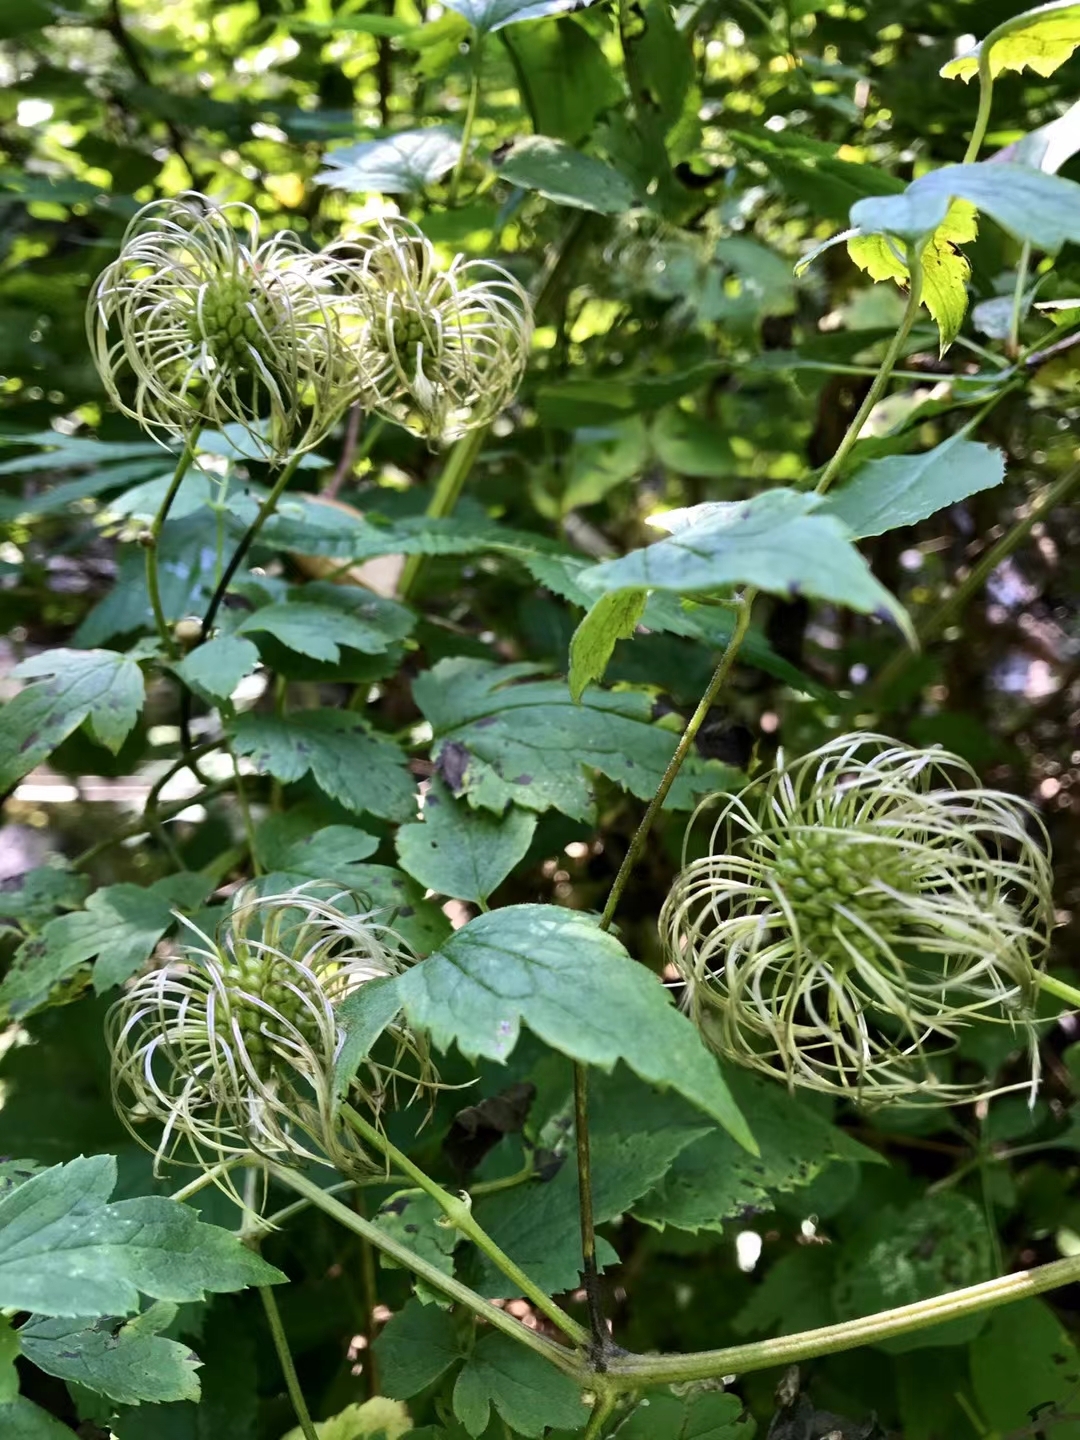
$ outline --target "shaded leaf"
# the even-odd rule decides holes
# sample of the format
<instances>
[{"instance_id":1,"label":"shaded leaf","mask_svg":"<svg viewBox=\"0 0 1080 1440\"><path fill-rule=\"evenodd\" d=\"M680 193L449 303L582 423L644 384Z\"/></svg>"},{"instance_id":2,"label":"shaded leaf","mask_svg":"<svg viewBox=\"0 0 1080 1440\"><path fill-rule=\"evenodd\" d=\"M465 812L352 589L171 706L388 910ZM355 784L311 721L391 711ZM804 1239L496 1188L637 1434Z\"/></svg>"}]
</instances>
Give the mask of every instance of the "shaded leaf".
<instances>
[{"instance_id":1,"label":"shaded leaf","mask_svg":"<svg viewBox=\"0 0 1080 1440\"><path fill-rule=\"evenodd\" d=\"M72 1430L57 1420L53 1416L24 1397L20 1396L6 1404L0 1403L0 1431L6 1440L71 1440Z\"/></svg>"},{"instance_id":2,"label":"shaded leaf","mask_svg":"<svg viewBox=\"0 0 1080 1440\"><path fill-rule=\"evenodd\" d=\"M966 497L999 484L1005 476L1005 457L999 450L957 433L931 450L915 456L888 456L865 463L842 488L829 495L823 509L836 517L858 538L873 536L917 522Z\"/></svg>"},{"instance_id":3,"label":"shaded leaf","mask_svg":"<svg viewBox=\"0 0 1080 1440\"><path fill-rule=\"evenodd\" d=\"M475 805L502 813L509 802L537 812L553 807L574 818L587 818L593 800L584 767L594 768L641 798L651 798L677 744L676 734L652 722L652 700L643 692L626 689L610 693L590 688L576 705L565 683L533 679L538 667L526 664L500 666L465 658L444 660L414 681L413 695L435 732L434 754L439 774L452 792ZM742 782L741 771L691 755L679 774L668 800L670 808L691 808L698 796L727 789Z\"/></svg>"},{"instance_id":4,"label":"shaded leaf","mask_svg":"<svg viewBox=\"0 0 1080 1440\"><path fill-rule=\"evenodd\" d=\"M411 1420L405 1407L398 1402L378 1395L362 1403L351 1404L334 1416L324 1421L313 1422L318 1440L370 1440L397 1440L407 1434L413 1434ZM302 1429L298 1426L285 1435L282 1440L305 1440Z\"/></svg>"},{"instance_id":5,"label":"shaded leaf","mask_svg":"<svg viewBox=\"0 0 1080 1440\"><path fill-rule=\"evenodd\" d=\"M984 1330L970 1346L971 1377L980 1414L995 1432L1005 1434L1028 1429L1035 1414L1041 1416L1054 1440L1075 1440L1080 1431L1080 1423L1056 1425L1051 1422L1055 1407L1075 1416L1080 1377L1080 1356L1073 1341L1044 1301L1027 1299L991 1312Z\"/></svg>"},{"instance_id":6,"label":"shaded leaf","mask_svg":"<svg viewBox=\"0 0 1080 1440\"><path fill-rule=\"evenodd\" d=\"M436 779L426 796L422 823L405 825L398 829L395 842L402 868L423 885L440 894L477 903L484 902L527 853L537 823L535 814L512 807L501 817L477 811L457 799Z\"/></svg>"},{"instance_id":7,"label":"shaded leaf","mask_svg":"<svg viewBox=\"0 0 1080 1440\"><path fill-rule=\"evenodd\" d=\"M674 1089L721 1123L749 1150L755 1146L716 1063L690 1021L672 1003L668 993L652 973L632 962L620 942L583 915L545 905L514 905L477 917L452 935L435 954L400 976L399 989L408 1018L429 1033L442 1051L455 1041L464 1055L504 1061L516 1046L522 1023L547 1044L578 1061L610 1070L620 1058L644 1080Z\"/></svg>"},{"instance_id":8,"label":"shaded leaf","mask_svg":"<svg viewBox=\"0 0 1080 1440\"><path fill-rule=\"evenodd\" d=\"M661 1391L646 1395L619 1431L620 1440L753 1440L754 1422L748 1419L742 1421L742 1402L734 1395L715 1392L697 1392L681 1398Z\"/></svg>"},{"instance_id":9,"label":"shaded leaf","mask_svg":"<svg viewBox=\"0 0 1080 1440\"><path fill-rule=\"evenodd\" d=\"M454 1323L446 1311L435 1306L426 1306L412 1298L399 1313L393 1316L374 1342L374 1348L379 1361L383 1390L392 1398L407 1399L437 1379L463 1355Z\"/></svg>"},{"instance_id":10,"label":"shaded leaf","mask_svg":"<svg viewBox=\"0 0 1080 1440\"><path fill-rule=\"evenodd\" d=\"M249 756L258 770L288 784L299 780L309 772L320 789L352 811L365 812L390 820L408 820L415 811L414 786L406 768L405 756L395 744L372 733L357 714L325 709L303 711L282 716L249 712L239 716L233 725L233 745L238 754Z\"/></svg>"},{"instance_id":11,"label":"shaded leaf","mask_svg":"<svg viewBox=\"0 0 1080 1440\"><path fill-rule=\"evenodd\" d=\"M191 688L211 703L228 700L240 682L257 668L260 659L258 650L254 643L239 636L216 636L198 646L171 668Z\"/></svg>"},{"instance_id":12,"label":"shaded leaf","mask_svg":"<svg viewBox=\"0 0 1080 1440\"><path fill-rule=\"evenodd\" d=\"M7 790L55 750L59 744L87 720L92 737L116 754L136 722L145 699L143 675L136 661L113 651L56 649L24 661L11 673L32 681L0 710L0 791Z\"/></svg>"},{"instance_id":13,"label":"shaded leaf","mask_svg":"<svg viewBox=\"0 0 1080 1440\"><path fill-rule=\"evenodd\" d=\"M370 654L384 652L397 636L386 633L346 610L312 602L302 603L294 601L264 606L243 620L237 628L236 634L268 633L289 648L307 656L335 663L340 659L340 644Z\"/></svg>"},{"instance_id":14,"label":"shaded leaf","mask_svg":"<svg viewBox=\"0 0 1080 1440\"><path fill-rule=\"evenodd\" d=\"M501 178L514 185L539 192L547 198L564 205L605 214L619 214L635 204L635 189L621 173L605 162L576 150L562 141L545 136L534 135L516 141L497 162Z\"/></svg>"},{"instance_id":15,"label":"shaded leaf","mask_svg":"<svg viewBox=\"0 0 1080 1440\"><path fill-rule=\"evenodd\" d=\"M160 1197L143 1197L110 1204L107 1199L116 1185L116 1161L112 1156L99 1155L54 1166L0 1198L0 1305L55 1316L122 1315L137 1311L139 1291L157 1299L181 1302L201 1300L207 1294L284 1281L284 1276L246 1248L234 1234L200 1222L194 1209Z\"/></svg>"},{"instance_id":16,"label":"shaded leaf","mask_svg":"<svg viewBox=\"0 0 1080 1440\"><path fill-rule=\"evenodd\" d=\"M335 1061L334 1073L335 1093L339 1097L345 1095L357 1071L382 1033L400 1011L402 1006L398 977L386 976L369 980L344 999L336 1008L337 1023L343 1035Z\"/></svg>"},{"instance_id":17,"label":"shaded leaf","mask_svg":"<svg viewBox=\"0 0 1080 1440\"><path fill-rule=\"evenodd\" d=\"M593 0L448 0L449 8L462 16L481 34L497 31L510 24L559 14L583 8Z\"/></svg>"},{"instance_id":18,"label":"shaded leaf","mask_svg":"<svg viewBox=\"0 0 1080 1440\"><path fill-rule=\"evenodd\" d=\"M458 1375L453 1394L454 1411L472 1437L479 1437L487 1427L491 1406L515 1433L528 1437L541 1437L548 1426L576 1429L584 1424L589 1414L581 1399L580 1389L574 1380L531 1351L525 1350L508 1336L492 1332L482 1336Z\"/></svg>"},{"instance_id":19,"label":"shaded leaf","mask_svg":"<svg viewBox=\"0 0 1080 1440\"><path fill-rule=\"evenodd\" d=\"M25 1356L45 1372L123 1404L199 1399L200 1387L196 1372L199 1362L186 1345L160 1336L176 1315L176 1305L160 1301L120 1327L112 1320L63 1319L33 1316L20 1329Z\"/></svg>"}]
</instances>

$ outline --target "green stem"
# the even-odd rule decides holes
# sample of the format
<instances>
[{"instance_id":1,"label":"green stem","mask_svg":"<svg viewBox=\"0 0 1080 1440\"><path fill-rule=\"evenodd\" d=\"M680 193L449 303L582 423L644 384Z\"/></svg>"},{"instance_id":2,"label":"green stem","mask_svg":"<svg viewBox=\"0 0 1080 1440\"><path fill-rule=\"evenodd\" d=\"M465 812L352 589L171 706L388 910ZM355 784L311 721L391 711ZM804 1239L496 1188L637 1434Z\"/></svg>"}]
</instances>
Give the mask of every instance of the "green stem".
<instances>
[{"instance_id":1,"label":"green stem","mask_svg":"<svg viewBox=\"0 0 1080 1440\"><path fill-rule=\"evenodd\" d=\"M318 1440L318 1436L311 1418L298 1378L273 1291L269 1286L260 1286L259 1290L268 1323L281 1366L292 1406L305 1440Z\"/></svg>"},{"instance_id":2,"label":"green stem","mask_svg":"<svg viewBox=\"0 0 1080 1440\"><path fill-rule=\"evenodd\" d=\"M489 427L484 426L469 432L455 444L439 477L435 491L424 514L429 518L444 518L452 512L488 433ZM407 558L398 587L398 597L403 600L407 599L413 588L425 559L422 555L414 555Z\"/></svg>"},{"instance_id":3,"label":"green stem","mask_svg":"<svg viewBox=\"0 0 1080 1440\"><path fill-rule=\"evenodd\" d=\"M241 816L253 874L256 878L264 873L256 851L256 835L246 790L238 759L231 746L227 746L228 752L233 762L236 794Z\"/></svg>"},{"instance_id":4,"label":"green stem","mask_svg":"<svg viewBox=\"0 0 1080 1440\"><path fill-rule=\"evenodd\" d=\"M982 588L995 569L1019 547L1038 523L1075 488L1080 479L1080 463L1067 471L1031 506L1027 515L1015 524L980 560L957 587L928 618L916 628L920 646L938 637L963 611L972 596ZM884 694L906 670L915 652L906 649L897 652L875 680L872 693L875 697Z\"/></svg>"},{"instance_id":5,"label":"green stem","mask_svg":"<svg viewBox=\"0 0 1080 1440\"><path fill-rule=\"evenodd\" d=\"M963 162L967 164L976 162L988 128L991 111L993 90L993 79L990 69L990 50L995 37L1008 26L1006 21L1006 26L1000 26L983 41L980 50L978 71L979 91L979 100L976 119Z\"/></svg>"},{"instance_id":6,"label":"green stem","mask_svg":"<svg viewBox=\"0 0 1080 1440\"><path fill-rule=\"evenodd\" d=\"M599 1440L618 1402L618 1391L597 1396L593 1410L581 1440Z\"/></svg>"},{"instance_id":7,"label":"green stem","mask_svg":"<svg viewBox=\"0 0 1080 1440\"><path fill-rule=\"evenodd\" d=\"M923 270L921 249L909 244L906 248L909 274L909 288L908 299L900 325L890 343L877 374L862 404L847 429L836 451L828 463L818 482L815 493L824 494L837 476L858 439L863 426L889 384L893 369L917 317L922 297Z\"/></svg>"},{"instance_id":8,"label":"green stem","mask_svg":"<svg viewBox=\"0 0 1080 1440\"><path fill-rule=\"evenodd\" d=\"M1026 289L1032 248L1029 241L1025 241L1022 247L1017 269L1010 320L1009 334L1007 344L1007 352L1014 361L1019 354L1019 333L1023 317L1022 313L1024 297Z\"/></svg>"},{"instance_id":9,"label":"green stem","mask_svg":"<svg viewBox=\"0 0 1080 1440\"><path fill-rule=\"evenodd\" d=\"M574 1352L529 1329L504 1310L483 1299L467 1286L408 1248L371 1222L361 1217L326 1192L301 1172L270 1162L267 1167L270 1174L281 1183L291 1188L329 1216L388 1255L397 1263L420 1277L427 1284L468 1309L488 1323L575 1377L583 1378L582 1369Z\"/></svg>"},{"instance_id":10,"label":"green stem","mask_svg":"<svg viewBox=\"0 0 1080 1440\"><path fill-rule=\"evenodd\" d=\"M707 715L729 675L749 627L752 607L757 593L753 588L747 588L738 605L734 627L717 667L701 700L687 724L659 785L633 838L610 891L600 923L600 929L608 930L612 925L619 901L645 845L653 824Z\"/></svg>"},{"instance_id":11,"label":"green stem","mask_svg":"<svg viewBox=\"0 0 1080 1440\"><path fill-rule=\"evenodd\" d=\"M1066 1003L1072 1010L1080 1011L1080 990L1043 972L1036 977L1040 989Z\"/></svg>"},{"instance_id":12,"label":"green stem","mask_svg":"<svg viewBox=\"0 0 1080 1440\"><path fill-rule=\"evenodd\" d=\"M156 628L167 655L172 659L178 658L180 652L165 617L161 598L158 568L158 546L161 533L182 482L194 459L198 436L197 430L188 439L180 456L170 484L149 529L146 545L146 581L150 604Z\"/></svg>"},{"instance_id":13,"label":"green stem","mask_svg":"<svg viewBox=\"0 0 1080 1440\"><path fill-rule=\"evenodd\" d=\"M470 89L462 135L461 148L451 177L448 194L448 206L453 207L456 202L461 177L468 158L470 144L479 100L482 56L482 37L476 34L472 56L472 68Z\"/></svg>"},{"instance_id":14,"label":"green stem","mask_svg":"<svg viewBox=\"0 0 1080 1440\"><path fill-rule=\"evenodd\" d=\"M609 1364L608 1379L635 1388L707 1379L728 1374L740 1374L793 1364L928 1328L953 1319L1024 1299L1080 1280L1080 1257L1071 1257L915 1303L846 1322L750 1344L680 1356L636 1355L614 1357Z\"/></svg>"},{"instance_id":15,"label":"green stem","mask_svg":"<svg viewBox=\"0 0 1080 1440\"><path fill-rule=\"evenodd\" d=\"M608 1342L608 1333L603 1307L596 1253L595 1222L591 1176L591 1155L588 1119L588 1073L585 1065L575 1061L574 1071L575 1138L579 1199L579 1217L582 1258L582 1274L590 1323L591 1341L590 1357L598 1369L605 1369L605 1354Z\"/></svg>"},{"instance_id":16,"label":"green stem","mask_svg":"<svg viewBox=\"0 0 1080 1440\"><path fill-rule=\"evenodd\" d=\"M282 494L294 475L302 456L298 453L288 461L238 545L223 573L215 590L202 623L202 641L206 640L211 630L218 611L230 584L245 556L267 520L275 510Z\"/></svg>"},{"instance_id":17,"label":"green stem","mask_svg":"<svg viewBox=\"0 0 1080 1440\"><path fill-rule=\"evenodd\" d=\"M572 1340L580 1344L588 1340L588 1333L548 1297L492 1239L473 1217L469 1201L453 1195L432 1179L355 1110L346 1104L342 1109L342 1117L358 1136L405 1174L438 1204L453 1226L477 1246L488 1259L521 1290L523 1295L543 1314Z\"/></svg>"}]
</instances>

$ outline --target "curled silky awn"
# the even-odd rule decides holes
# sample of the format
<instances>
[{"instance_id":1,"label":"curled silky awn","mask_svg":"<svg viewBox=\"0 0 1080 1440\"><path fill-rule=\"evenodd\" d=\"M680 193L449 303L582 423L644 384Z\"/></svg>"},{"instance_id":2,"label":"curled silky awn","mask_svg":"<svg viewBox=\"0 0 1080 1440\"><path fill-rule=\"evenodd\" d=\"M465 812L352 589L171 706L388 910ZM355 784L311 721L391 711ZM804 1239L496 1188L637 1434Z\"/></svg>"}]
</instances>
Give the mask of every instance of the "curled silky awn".
<instances>
[{"instance_id":1,"label":"curled silky awn","mask_svg":"<svg viewBox=\"0 0 1080 1440\"><path fill-rule=\"evenodd\" d=\"M914 749L878 735L841 736L802 759L778 766L734 798L722 796L703 856L685 863L663 907L659 924L667 955L685 984L686 1002L709 1042L726 1058L813 1090L847 1094L863 1102L945 1103L986 1091L983 1083L955 1078L944 1061L966 1027L979 1022L1009 1023L1027 1038L1036 1084L1038 1057L1032 1016L1053 917L1047 836L1031 806L1016 797L983 788L967 763L939 748ZM704 815L708 802L692 820L687 842Z\"/></svg>"},{"instance_id":2,"label":"curled silky awn","mask_svg":"<svg viewBox=\"0 0 1080 1440\"><path fill-rule=\"evenodd\" d=\"M436 443L446 442L489 423L516 393L526 364L533 326L530 302L522 287L500 266L459 256L443 269L433 246L417 226L401 218L384 218L359 240L331 246L326 255L349 270L351 279L349 320L358 370L366 379L361 402L369 409Z\"/></svg>"},{"instance_id":3,"label":"curled silky awn","mask_svg":"<svg viewBox=\"0 0 1080 1440\"><path fill-rule=\"evenodd\" d=\"M218 205L190 192L145 206L128 226L118 258L104 270L92 290L87 311L87 332L94 360L111 401L163 444L186 440L201 428L238 423L252 436L262 456L275 462L311 448L321 440L363 387L356 354L343 338L352 301L339 264L331 256L310 253L291 231L261 239L259 217L249 206L237 203Z\"/></svg>"},{"instance_id":4,"label":"curled silky awn","mask_svg":"<svg viewBox=\"0 0 1080 1440\"><path fill-rule=\"evenodd\" d=\"M326 1162L348 1173L379 1168L339 1120L335 1065L344 1036L336 1014L339 1003L369 981L399 973L414 959L399 937L372 913L350 913L339 894L324 899L309 885L279 894L259 898L242 891L213 940L185 921L194 938L171 963L142 975L113 1007L107 1021L114 1107L134 1137L155 1153L156 1162L193 1163L208 1171L224 1161L262 1158L287 1163ZM386 1029L392 1058L367 1059L351 1086L351 1099L377 1119L403 1082L415 1098L438 1084L425 1042L396 1021Z\"/></svg>"}]
</instances>

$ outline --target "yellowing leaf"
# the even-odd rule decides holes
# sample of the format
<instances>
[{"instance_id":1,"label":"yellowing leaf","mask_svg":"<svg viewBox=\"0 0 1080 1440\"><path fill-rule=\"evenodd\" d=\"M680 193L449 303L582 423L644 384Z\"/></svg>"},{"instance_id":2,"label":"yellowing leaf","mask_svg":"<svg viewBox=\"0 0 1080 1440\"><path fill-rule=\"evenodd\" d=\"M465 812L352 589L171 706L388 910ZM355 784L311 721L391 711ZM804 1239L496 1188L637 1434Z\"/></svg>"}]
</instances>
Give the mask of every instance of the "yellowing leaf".
<instances>
[{"instance_id":1,"label":"yellowing leaf","mask_svg":"<svg viewBox=\"0 0 1080 1440\"><path fill-rule=\"evenodd\" d=\"M1041 76L1048 77L1069 59L1080 42L1080 4L1072 0L1054 0L1001 24L979 44L948 62L939 72L946 78L960 78L967 82L978 73L980 56L988 50L990 54L989 67L991 76L995 78L1007 70L1020 71L1029 68Z\"/></svg>"},{"instance_id":2,"label":"yellowing leaf","mask_svg":"<svg viewBox=\"0 0 1080 1440\"><path fill-rule=\"evenodd\" d=\"M974 206L967 201L953 200L945 219L923 251L923 302L939 328L941 354L945 353L959 332L967 309L967 284L971 266L956 246L976 238L977 216ZM909 278L908 266L897 244L883 233L851 235L846 244L853 261L876 281L892 279L906 289Z\"/></svg>"},{"instance_id":3,"label":"yellowing leaf","mask_svg":"<svg viewBox=\"0 0 1080 1440\"><path fill-rule=\"evenodd\" d=\"M314 1424L319 1440L397 1440L413 1428L407 1408L401 1402L383 1397L376 1397L362 1404L351 1404L330 1419ZM303 1440L303 1431L296 1426L282 1440Z\"/></svg>"}]
</instances>

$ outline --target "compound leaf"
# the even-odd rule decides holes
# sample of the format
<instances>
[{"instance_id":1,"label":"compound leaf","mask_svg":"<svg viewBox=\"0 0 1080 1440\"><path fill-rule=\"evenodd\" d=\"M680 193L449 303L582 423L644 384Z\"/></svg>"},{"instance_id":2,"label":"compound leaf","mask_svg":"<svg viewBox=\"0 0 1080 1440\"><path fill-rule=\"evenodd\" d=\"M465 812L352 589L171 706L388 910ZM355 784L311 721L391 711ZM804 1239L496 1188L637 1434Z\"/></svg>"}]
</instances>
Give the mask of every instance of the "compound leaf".
<instances>
[{"instance_id":1,"label":"compound leaf","mask_svg":"<svg viewBox=\"0 0 1080 1440\"><path fill-rule=\"evenodd\" d=\"M621 1059L642 1078L661 1087L673 1088L724 1126L746 1149L755 1149L749 1129L735 1105L714 1057L708 1052L691 1022L673 1005L666 990L649 971L631 961L621 943L582 914L543 905L516 905L478 916L452 935L433 956L400 976L399 989L407 1015L445 1051L454 1040L465 1055L504 1061L516 1046L522 1023L553 1048L580 1062L609 1070Z\"/></svg>"},{"instance_id":2,"label":"compound leaf","mask_svg":"<svg viewBox=\"0 0 1080 1440\"><path fill-rule=\"evenodd\" d=\"M316 182L355 193L380 192L385 194L414 192L438 181L453 168L459 156L461 145L461 135L445 127L436 126L412 130L330 151L325 158L325 167L316 177Z\"/></svg>"},{"instance_id":3,"label":"compound leaf","mask_svg":"<svg viewBox=\"0 0 1080 1440\"><path fill-rule=\"evenodd\" d=\"M471 1436L478 1437L486 1430L491 1405L514 1432L527 1437L541 1437L548 1426L577 1430L589 1418L577 1383L534 1352L524 1349L508 1336L491 1332L482 1337L459 1373L453 1395L454 1411Z\"/></svg>"},{"instance_id":4,"label":"compound leaf","mask_svg":"<svg viewBox=\"0 0 1080 1440\"><path fill-rule=\"evenodd\" d=\"M185 1345L159 1335L175 1317L177 1306L159 1301L142 1314L119 1326L112 1319L92 1320L32 1316L19 1331L24 1353L39 1369L123 1404L200 1399L200 1385L195 1372L200 1362Z\"/></svg>"}]
</instances>

